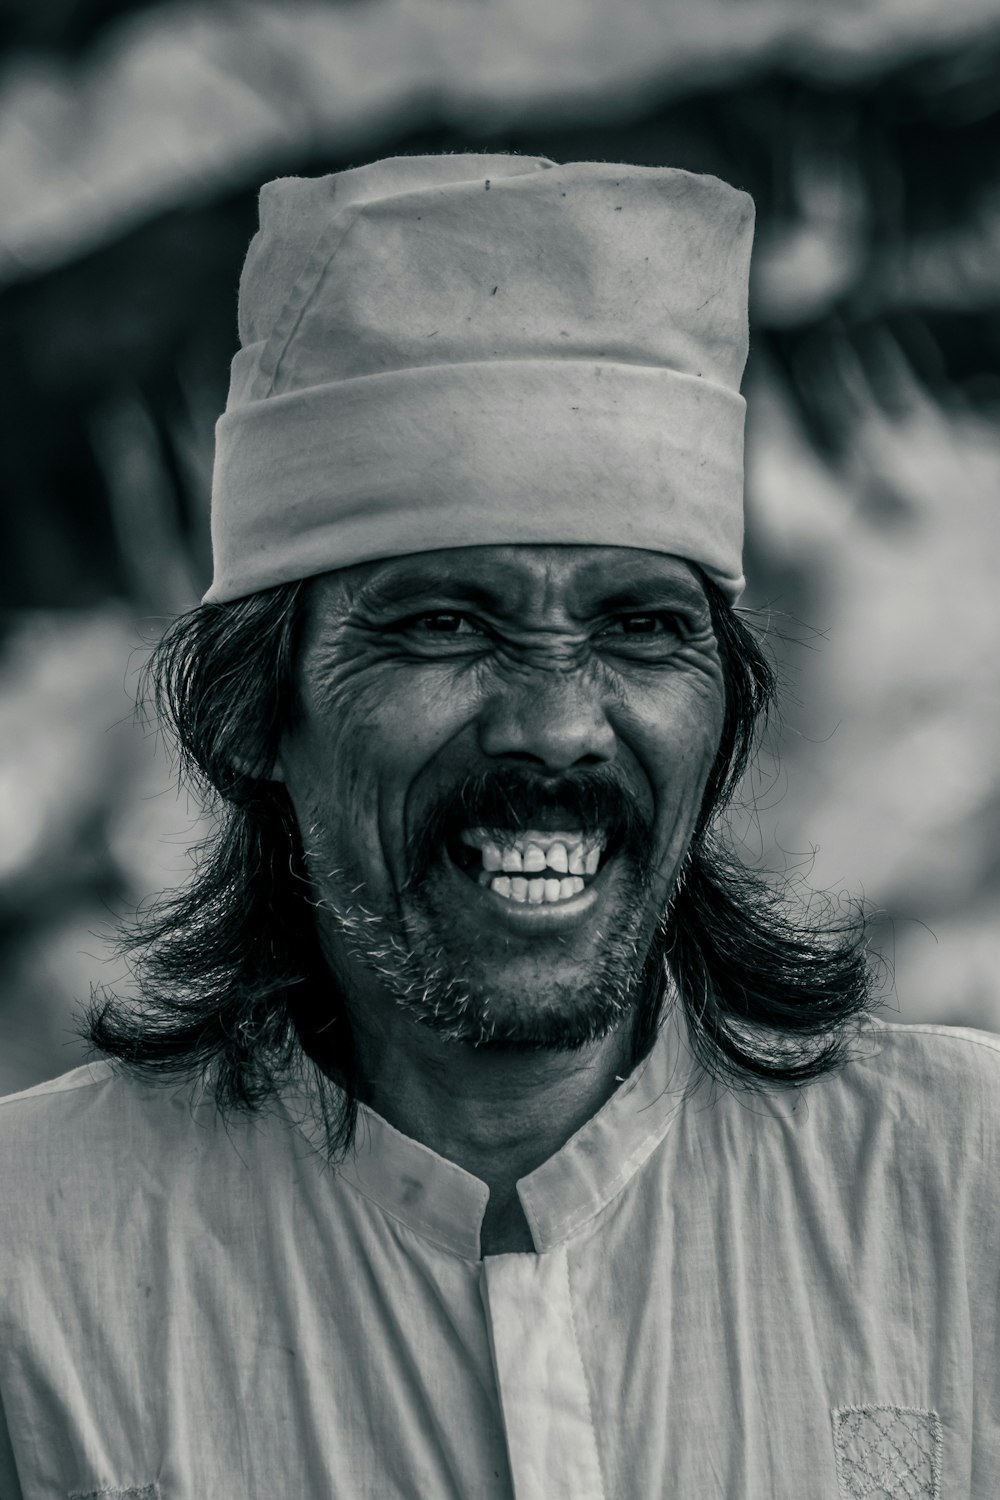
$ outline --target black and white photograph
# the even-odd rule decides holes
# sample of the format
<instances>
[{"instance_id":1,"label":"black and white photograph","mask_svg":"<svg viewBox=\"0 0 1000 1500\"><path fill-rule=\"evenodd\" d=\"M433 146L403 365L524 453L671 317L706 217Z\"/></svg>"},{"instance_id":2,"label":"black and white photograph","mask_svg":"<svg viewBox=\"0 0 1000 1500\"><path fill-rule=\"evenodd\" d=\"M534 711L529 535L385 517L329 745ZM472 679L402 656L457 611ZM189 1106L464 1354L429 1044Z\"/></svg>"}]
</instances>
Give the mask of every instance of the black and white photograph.
<instances>
[{"instance_id":1,"label":"black and white photograph","mask_svg":"<svg viewBox=\"0 0 1000 1500\"><path fill-rule=\"evenodd\" d=\"M1000 1476L1000 0L122 0L0 1L0 1500L999 1500Z\"/></svg>"}]
</instances>

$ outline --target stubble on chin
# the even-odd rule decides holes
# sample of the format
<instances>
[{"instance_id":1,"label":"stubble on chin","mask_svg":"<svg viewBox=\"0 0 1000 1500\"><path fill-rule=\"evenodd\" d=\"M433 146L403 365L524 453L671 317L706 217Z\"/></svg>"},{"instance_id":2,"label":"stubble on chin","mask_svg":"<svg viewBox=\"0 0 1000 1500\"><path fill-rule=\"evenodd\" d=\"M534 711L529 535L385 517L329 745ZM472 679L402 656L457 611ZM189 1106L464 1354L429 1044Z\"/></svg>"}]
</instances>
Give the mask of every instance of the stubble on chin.
<instances>
[{"instance_id":1,"label":"stubble on chin","mask_svg":"<svg viewBox=\"0 0 1000 1500\"><path fill-rule=\"evenodd\" d=\"M626 885L596 953L581 975L580 964L569 964L570 977L546 976L542 965L530 986L512 984L499 957L496 962L437 934L443 918L420 885L408 893L415 917L409 922L366 903L364 881L321 858L311 829L312 850L304 850L321 945L351 1010L352 992L368 982L412 1020L449 1042L481 1047L574 1051L609 1036L631 1018L652 984L658 984L663 920L649 918L650 894L646 879L636 870Z\"/></svg>"}]
</instances>

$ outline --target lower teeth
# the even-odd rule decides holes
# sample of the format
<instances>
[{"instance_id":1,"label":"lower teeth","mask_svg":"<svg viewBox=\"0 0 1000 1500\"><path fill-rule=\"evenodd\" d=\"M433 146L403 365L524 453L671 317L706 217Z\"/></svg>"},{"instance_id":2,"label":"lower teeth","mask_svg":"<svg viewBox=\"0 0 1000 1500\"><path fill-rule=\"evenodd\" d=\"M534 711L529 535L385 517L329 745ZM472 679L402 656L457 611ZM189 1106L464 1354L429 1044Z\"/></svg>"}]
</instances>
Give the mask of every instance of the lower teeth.
<instances>
[{"instance_id":1,"label":"lower teeth","mask_svg":"<svg viewBox=\"0 0 1000 1500\"><path fill-rule=\"evenodd\" d=\"M586 884L581 876L566 876L561 878L533 879L528 880L523 877L500 875L489 880L490 889L500 896L519 903L538 904L551 904L568 899L582 892Z\"/></svg>"}]
</instances>

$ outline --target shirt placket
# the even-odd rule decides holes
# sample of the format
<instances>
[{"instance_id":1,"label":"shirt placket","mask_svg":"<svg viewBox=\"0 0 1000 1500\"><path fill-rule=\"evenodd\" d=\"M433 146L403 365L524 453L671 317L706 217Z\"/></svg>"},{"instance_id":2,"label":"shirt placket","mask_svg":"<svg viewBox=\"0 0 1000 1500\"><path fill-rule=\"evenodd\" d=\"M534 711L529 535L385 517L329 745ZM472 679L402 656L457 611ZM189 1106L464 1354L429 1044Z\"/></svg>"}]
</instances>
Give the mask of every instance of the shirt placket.
<instances>
[{"instance_id":1,"label":"shirt placket","mask_svg":"<svg viewBox=\"0 0 1000 1500\"><path fill-rule=\"evenodd\" d=\"M605 1500L588 1389L575 1328L566 1248L560 1247L543 1254L511 1254L488 1257L483 1262L482 1293L489 1327L493 1360L516 1500Z\"/></svg>"}]
</instances>

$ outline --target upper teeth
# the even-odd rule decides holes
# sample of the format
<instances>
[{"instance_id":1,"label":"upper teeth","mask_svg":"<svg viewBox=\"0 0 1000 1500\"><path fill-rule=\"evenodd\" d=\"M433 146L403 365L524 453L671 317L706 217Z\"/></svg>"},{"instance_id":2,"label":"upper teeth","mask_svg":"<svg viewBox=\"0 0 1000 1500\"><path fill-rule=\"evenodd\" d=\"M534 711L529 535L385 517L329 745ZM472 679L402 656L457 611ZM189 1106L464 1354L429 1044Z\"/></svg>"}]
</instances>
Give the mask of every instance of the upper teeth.
<instances>
[{"instance_id":1,"label":"upper teeth","mask_svg":"<svg viewBox=\"0 0 1000 1500\"><path fill-rule=\"evenodd\" d=\"M584 838L581 833L551 833L528 831L499 843L491 831L479 828L464 830L461 836L463 843L480 850L484 871L511 874L536 874L548 869L559 873L579 876L596 874L605 840L602 836Z\"/></svg>"}]
</instances>

